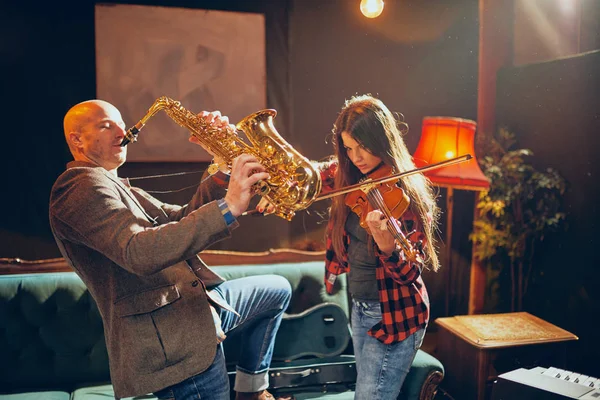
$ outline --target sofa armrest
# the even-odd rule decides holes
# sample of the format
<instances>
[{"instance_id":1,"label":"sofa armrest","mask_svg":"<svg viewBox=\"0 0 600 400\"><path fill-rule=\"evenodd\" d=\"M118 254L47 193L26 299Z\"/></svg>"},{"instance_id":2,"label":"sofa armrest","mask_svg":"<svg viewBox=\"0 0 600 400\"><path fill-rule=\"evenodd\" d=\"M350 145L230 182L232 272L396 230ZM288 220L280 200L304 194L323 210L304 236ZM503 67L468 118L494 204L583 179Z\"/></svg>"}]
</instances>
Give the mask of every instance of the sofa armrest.
<instances>
[{"instance_id":1,"label":"sofa armrest","mask_svg":"<svg viewBox=\"0 0 600 400\"><path fill-rule=\"evenodd\" d=\"M427 377L424 382L419 396L419 400L432 400L436 394L438 389L439 385L443 379L444 375L441 371L431 371Z\"/></svg>"},{"instance_id":2,"label":"sofa armrest","mask_svg":"<svg viewBox=\"0 0 600 400\"><path fill-rule=\"evenodd\" d=\"M412 365L404 383L402 389L399 399L404 400L431 400L435 396L438 387L444 376L444 368L439 360L422 350L418 350Z\"/></svg>"}]
</instances>

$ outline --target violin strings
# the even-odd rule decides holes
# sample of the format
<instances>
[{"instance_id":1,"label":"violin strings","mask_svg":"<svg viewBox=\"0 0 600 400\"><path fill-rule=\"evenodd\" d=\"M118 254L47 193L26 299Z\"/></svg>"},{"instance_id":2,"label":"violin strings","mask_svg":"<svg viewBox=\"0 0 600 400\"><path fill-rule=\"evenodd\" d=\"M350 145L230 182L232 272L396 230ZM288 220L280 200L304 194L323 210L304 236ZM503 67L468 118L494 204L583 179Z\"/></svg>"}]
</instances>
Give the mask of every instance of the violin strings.
<instances>
[{"instance_id":1,"label":"violin strings","mask_svg":"<svg viewBox=\"0 0 600 400\"><path fill-rule=\"evenodd\" d=\"M391 212L384 202L383 197L378 190L371 190L367 193L367 197L373 206L377 207L384 215L387 219L388 232L389 230L396 240L406 252L410 252L411 250L408 245L406 237L401 230L401 227L398 222L393 216Z\"/></svg>"},{"instance_id":2,"label":"violin strings","mask_svg":"<svg viewBox=\"0 0 600 400\"><path fill-rule=\"evenodd\" d=\"M396 219L392 217L391 212L388 208L383 201L381 194L378 190L372 190L367 193L367 196L371 203L381 211L387 219L387 223L388 229L392 234L397 241L399 238L397 234L396 227L392 221Z\"/></svg>"}]
</instances>

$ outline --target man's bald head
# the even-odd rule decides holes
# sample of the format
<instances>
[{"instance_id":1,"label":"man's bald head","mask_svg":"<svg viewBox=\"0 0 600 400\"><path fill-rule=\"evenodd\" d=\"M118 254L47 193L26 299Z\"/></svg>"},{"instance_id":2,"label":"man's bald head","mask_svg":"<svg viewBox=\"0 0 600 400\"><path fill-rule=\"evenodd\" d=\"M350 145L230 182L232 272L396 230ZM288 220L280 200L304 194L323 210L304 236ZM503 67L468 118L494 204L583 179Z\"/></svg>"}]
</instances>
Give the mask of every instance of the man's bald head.
<instances>
[{"instance_id":1,"label":"man's bald head","mask_svg":"<svg viewBox=\"0 0 600 400\"><path fill-rule=\"evenodd\" d=\"M115 108L112 104L102 100L95 99L93 100L88 100L77 104L69 109L64 118L63 123L65 138L72 153L73 153L74 149L70 139L69 140L69 135L74 132L80 132L86 124L90 123L95 115L99 112L108 108Z\"/></svg>"},{"instance_id":2,"label":"man's bald head","mask_svg":"<svg viewBox=\"0 0 600 400\"><path fill-rule=\"evenodd\" d=\"M125 125L118 109L108 102L96 99L82 102L72 107L66 114L63 122L65 138L75 161L82 161L91 162L103 167L109 171L113 171L125 162L126 154L126 147L119 146L125 134Z\"/></svg>"}]
</instances>

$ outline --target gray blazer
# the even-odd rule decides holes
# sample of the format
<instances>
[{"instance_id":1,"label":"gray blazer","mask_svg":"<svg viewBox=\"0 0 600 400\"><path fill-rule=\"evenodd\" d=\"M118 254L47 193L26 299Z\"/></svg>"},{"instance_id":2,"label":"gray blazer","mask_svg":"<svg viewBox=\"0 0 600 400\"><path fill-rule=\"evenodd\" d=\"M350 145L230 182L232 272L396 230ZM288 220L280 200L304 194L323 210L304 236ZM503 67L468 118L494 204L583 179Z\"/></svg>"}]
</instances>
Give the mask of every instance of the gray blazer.
<instances>
[{"instance_id":1,"label":"gray blazer","mask_svg":"<svg viewBox=\"0 0 600 400\"><path fill-rule=\"evenodd\" d=\"M231 235L216 201L202 205L204 190L198 190L188 205L182 207L162 203L141 189L131 188L124 182L97 165L81 162L72 162L54 184L50 199L50 222L53 233L62 254L85 283L96 302L102 316L110 366L111 378L117 398L146 394L180 382L207 369L215 358L217 341L206 288L223 281L202 262L197 253L214 243Z\"/></svg>"}]
</instances>

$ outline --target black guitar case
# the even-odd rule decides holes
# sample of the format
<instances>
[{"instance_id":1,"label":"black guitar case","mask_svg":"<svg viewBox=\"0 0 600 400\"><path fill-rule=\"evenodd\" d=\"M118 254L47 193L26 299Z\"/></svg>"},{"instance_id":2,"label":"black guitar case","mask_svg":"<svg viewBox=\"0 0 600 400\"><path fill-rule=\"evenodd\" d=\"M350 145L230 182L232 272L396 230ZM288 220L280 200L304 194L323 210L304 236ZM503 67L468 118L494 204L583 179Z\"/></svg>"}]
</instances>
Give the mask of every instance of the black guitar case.
<instances>
[{"instance_id":1,"label":"black guitar case","mask_svg":"<svg viewBox=\"0 0 600 400\"><path fill-rule=\"evenodd\" d=\"M338 392L354 389L357 375L354 355L339 355L333 357L300 359L288 362L278 362L272 363L269 373L270 391L277 394L293 393L298 391L305 392Z\"/></svg>"},{"instance_id":2,"label":"black guitar case","mask_svg":"<svg viewBox=\"0 0 600 400\"><path fill-rule=\"evenodd\" d=\"M343 309L335 303L322 303L295 315L284 315L276 340L271 367L269 371L270 391L277 393L287 393L297 391L343 391L353 388L356 381L356 372L354 356L342 354L350 343L350 331L347 317ZM227 361L231 385L234 385L236 357L239 353L239 344L228 338L224 343L225 356Z\"/></svg>"},{"instance_id":3,"label":"black guitar case","mask_svg":"<svg viewBox=\"0 0 600 400\"><path fill-rule=\"evenodd\" d=\"M316 357L331 357L341 354L348 346L350 339L350 331L347 317L342 308L335 303L321 303L299 314L291 315L284 315L281 325L276 338L276 342L274 350L273 361L288 361L309 356Z\"/></svg>"},{"instance_id":4,"label":"black guitar case","mask_svg":"<svg viewBox=\"0 0 600 400\"><path fill-rule=\"evenodd\" d=\"M289 315L285 313L276 337L276 342L273 355L273 361L288 361L310 356L315 357L329 357L341 354L348 346L350 339L350 331L347 317L342 308L335 303L321 303L298 314ZM224 341L224 352L228 365L235 365L240 356L240 336L228 334L228 338Z\"/></svg>"}]
</instances>

